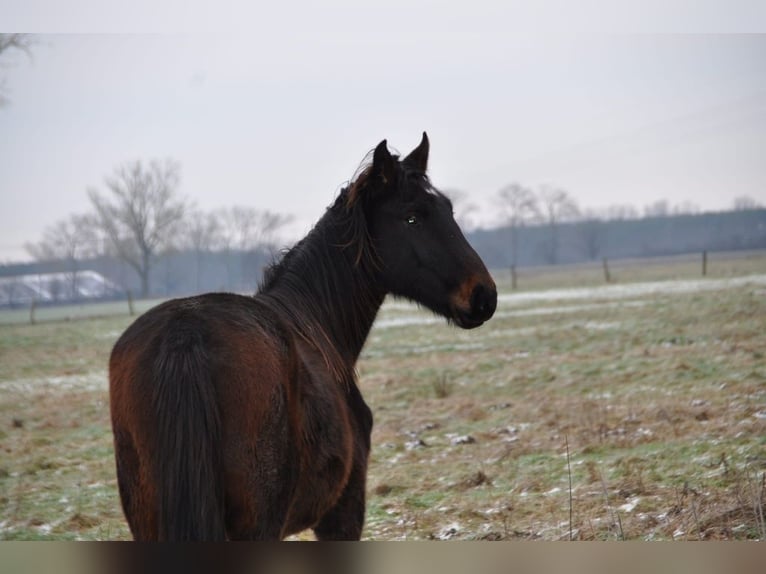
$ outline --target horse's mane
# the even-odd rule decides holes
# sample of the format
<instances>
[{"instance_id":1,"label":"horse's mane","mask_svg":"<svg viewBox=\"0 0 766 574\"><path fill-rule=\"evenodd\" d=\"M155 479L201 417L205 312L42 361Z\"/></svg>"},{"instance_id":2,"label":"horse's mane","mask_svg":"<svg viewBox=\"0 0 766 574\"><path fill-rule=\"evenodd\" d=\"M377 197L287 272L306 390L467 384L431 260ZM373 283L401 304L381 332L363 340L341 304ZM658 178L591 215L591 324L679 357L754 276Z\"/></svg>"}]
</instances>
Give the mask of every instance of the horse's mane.
<instances>
[{"instance_id":1,"label":"horse's mane","mask_svg":"<svg viewBox=\"0 0 766 574\"><path fill-rule=\"evenodd\" d=\"M367 162L361 165L351 182L343 188L322 217L306 236L265 269L257 294L271 295L281 302L280 313L287 314L303 338L319 351L336 378L347 379L349 366L353 364L353 358L340 356L332 341L331 333L342 340L349 349L366 338L367 332L361 332L363 322L357 321L347 315L351 312L368 313L373 307L375 312L380 303L372 292L360 280L360 276L368 277L379 266L370 237L363 202L363 190L371 184L371 163ZM319 324L318 317L326 316L326 309L334 310L330 324ZM350 287L356 283L359 288L351 296ZM349 255L339 257L338 247ZM304 296L310 289L311 297Z\"/></svg>"},{"instance_id":2,"label":"horse's mane","mask_svg":"<svg viewBox=\"0 0 766 574\"><path fill-rule=\"evenodd\" d=\"M342 240L341 246L345 248L357 247L354 259L355 264L374 264L375 259L370 240L361 199L362 190L366 188L370 182L372 167L371 150L355 172L348 184L343 187L333 203L327 209L325 214L306 236L286 251L277 259L267 266L258 288L259 292L268 291L291 266L295 262L296 256L304 251L307 242L311 242L325 224L329 223L341 232ZM398 155L392 156L398 166Z\"/></svg>"}]
</instances>

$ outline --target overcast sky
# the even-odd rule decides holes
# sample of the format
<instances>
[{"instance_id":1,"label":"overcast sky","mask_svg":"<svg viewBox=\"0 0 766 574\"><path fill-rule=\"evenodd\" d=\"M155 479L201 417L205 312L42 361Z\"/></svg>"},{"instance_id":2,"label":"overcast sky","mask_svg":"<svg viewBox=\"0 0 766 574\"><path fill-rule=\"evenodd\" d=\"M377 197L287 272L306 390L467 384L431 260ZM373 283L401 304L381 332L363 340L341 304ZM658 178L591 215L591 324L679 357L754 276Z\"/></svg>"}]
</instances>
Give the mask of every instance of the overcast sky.
<instances>
[{"instance_id":1,"label":"overcast sky","mask_svg":"<svg viewBox=\"0 0 766 574\"><path fill-rule=\"evenodd\" d=\"M691 202L706 210L729 209L735 197L747 195L766 205L766 35L682 35L579 33L506 34L501 8L484 15L483 25L462 28L459 12L414 9L407 20L392 12L330 13L317 9L295 21L285 5L262 14L250 30L147 34L46 34L38 36L31 60L22 54L2 60L9 104L0 109L0 263L28 258L22 244L39 239L44 228L71 213L89 210L86 188L103 188L103 178L124 161L171 157L182 163L181 192L204 209L238 204L294 214L293 237L306 231L381 138L404 154L417 144L424 129L431 139L431 177L436 186L465 190L480 207L486 224L494 223L492 198L502 186L515 181L534 188L546 183L567 189L584 208L630 203L641 209L653 201Z\"/></svg>"}]
</instances>

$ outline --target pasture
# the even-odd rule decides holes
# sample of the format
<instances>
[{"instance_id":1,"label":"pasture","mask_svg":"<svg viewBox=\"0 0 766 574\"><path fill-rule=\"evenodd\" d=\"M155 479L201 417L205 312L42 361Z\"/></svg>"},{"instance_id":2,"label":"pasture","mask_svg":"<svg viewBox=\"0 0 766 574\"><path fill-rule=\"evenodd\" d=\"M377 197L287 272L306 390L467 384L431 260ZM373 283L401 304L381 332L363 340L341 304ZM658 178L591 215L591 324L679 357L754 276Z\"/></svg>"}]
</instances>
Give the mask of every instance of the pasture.
<instances>
[{"instance_id":1,"label":"pasture","mask_svg":"<svg viewBox=\"0 0 766 574\"><path fill-rule=\"evenodd\" d=\"M462 331L407 303L386 301L358 363L360 387L375 416L364 540L468 540L655 540L766 539L763 504L766 463L766 252L735 256L711 255L707 277L702 278L697 260L679 258L611 264L614 283L604 286L600 266L554 267L520 271L518 291L510 292L507 272L495 272L501 294L495 318L478 330ZM112 344L133 318L108 314L96 317L0 326L0 539L119 540L130 538L117 493L108 407L106 364Z\"/></svg>"}]
</instances>

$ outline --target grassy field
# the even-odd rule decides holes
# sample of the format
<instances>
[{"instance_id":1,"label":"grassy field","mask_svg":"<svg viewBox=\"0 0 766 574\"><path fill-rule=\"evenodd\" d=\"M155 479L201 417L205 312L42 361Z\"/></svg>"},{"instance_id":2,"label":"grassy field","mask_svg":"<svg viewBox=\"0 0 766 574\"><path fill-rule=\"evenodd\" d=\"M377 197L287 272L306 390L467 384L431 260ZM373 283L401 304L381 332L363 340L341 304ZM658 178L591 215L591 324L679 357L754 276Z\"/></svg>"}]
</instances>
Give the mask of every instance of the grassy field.
<instances>
[{"instance_id":1,"label":"grassy field","mask_svg":"<svg viewBox=\"0 0 766 574\"><path fill-rule=\"evenodd\" d=\"M463 332L408 304L391 300L384 306L359 363L360 386L375 415L368 492L366 539L594 540L655 540L766 539L763 504L766 460L766 252L742 256L711 256L707 278L701 278L699 260L677 259L611 264L615 284L605 285L599 265L521 270L518 291L509 292L507 274L497 273L502 292L496 316L481 329ZM129 539L116 488L106 385L106 363L112 344L132 319L126 315L0 326L0 539Z\"/></svg>"}]
</instances>

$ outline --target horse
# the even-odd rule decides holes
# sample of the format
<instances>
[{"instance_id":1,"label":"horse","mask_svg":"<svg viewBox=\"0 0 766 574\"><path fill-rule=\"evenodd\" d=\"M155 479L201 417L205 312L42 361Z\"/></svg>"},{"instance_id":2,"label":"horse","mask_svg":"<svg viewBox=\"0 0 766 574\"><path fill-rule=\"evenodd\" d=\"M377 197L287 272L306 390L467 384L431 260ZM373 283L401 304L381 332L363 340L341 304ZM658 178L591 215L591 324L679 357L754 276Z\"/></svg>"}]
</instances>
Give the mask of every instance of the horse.
<instances>
[{"instance_id":1,"label":"horse","mask_svg":"<svg viewBox=\"0 0 766 574\"><path fill-rule=\"evenodd\" d=\"M464 329L476 328L493 316L498 296L492 277L455 222L450 200L431 183L426 173L430 143L424 131L420 144L404 158L390 152L384 139L310 231L265 272L255 294L210 293L163 302L136 319L116 341L109 360L110 407L120 501L133 538L138 541L277 540L310 528L318 540L360 540L364 525L367 466L373 420L357 384L355 365L386 294L412 300Z\"/></svg>"}]
</instances>

